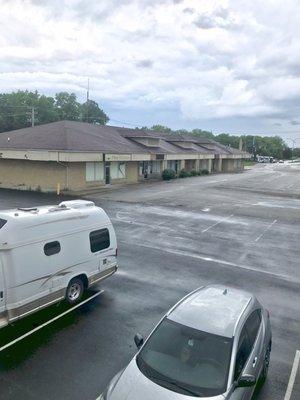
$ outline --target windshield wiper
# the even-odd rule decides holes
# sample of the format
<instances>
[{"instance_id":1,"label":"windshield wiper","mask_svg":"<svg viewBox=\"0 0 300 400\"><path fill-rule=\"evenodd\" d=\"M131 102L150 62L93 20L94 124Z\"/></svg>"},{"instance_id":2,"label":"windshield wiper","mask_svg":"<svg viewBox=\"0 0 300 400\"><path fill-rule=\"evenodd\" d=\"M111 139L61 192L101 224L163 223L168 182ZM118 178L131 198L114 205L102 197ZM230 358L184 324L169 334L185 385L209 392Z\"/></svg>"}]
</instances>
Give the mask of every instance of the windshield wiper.
<instances>
[{"instance_id":1,"label":"windshield wiper","mask_svg":"<svg viewBox=\"0 0 300 400\"><path fill-rule=\"evenodd\" d=\"M142 368L143 370L149 378L162 383L170 384L194 396L199 397L203 394L202 393L196 392L173 380L168 378L161 378L156 376L156 373L159 374L143 360L141 360L142 362ZM140 360L136 360L139 361L141 361Z\"/></svg>"},{"instance_id":2,"label":"windshield wiper","mask_svg":"<svg viewBox=\"0 0 300 400\"><path fill-rule=\"evenodd\" d=\"M200 397L201 393L196 392L188 388L183 385L182 385L176 381L168 379L158 378L152 375L151 376L154 380L159 381L163 383L167 383L172 385L193 395L193 396Z\"/></svg>"}]
</instances>

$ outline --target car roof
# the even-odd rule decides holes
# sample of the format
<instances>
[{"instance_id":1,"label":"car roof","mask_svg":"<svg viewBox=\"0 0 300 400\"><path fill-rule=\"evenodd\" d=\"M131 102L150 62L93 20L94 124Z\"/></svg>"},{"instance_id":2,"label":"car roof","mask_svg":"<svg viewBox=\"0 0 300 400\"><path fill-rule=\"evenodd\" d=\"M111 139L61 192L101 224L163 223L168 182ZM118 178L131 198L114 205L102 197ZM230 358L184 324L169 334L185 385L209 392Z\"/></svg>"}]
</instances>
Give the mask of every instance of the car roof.
<instances>
[{"instance_id":1,"label":"car roof","mask_svg":"<svg viewBox=\"0 0 300 400\"><path fill-rule=\"evenodd\" d=\"M245 291L221 285L210 285L199 289L182 299L170 312L166 317L175 322L206 332L230 338L234 336L235 328L243 313L246 309L255 299L253 295Z\"/></svg>"}]
</instances>

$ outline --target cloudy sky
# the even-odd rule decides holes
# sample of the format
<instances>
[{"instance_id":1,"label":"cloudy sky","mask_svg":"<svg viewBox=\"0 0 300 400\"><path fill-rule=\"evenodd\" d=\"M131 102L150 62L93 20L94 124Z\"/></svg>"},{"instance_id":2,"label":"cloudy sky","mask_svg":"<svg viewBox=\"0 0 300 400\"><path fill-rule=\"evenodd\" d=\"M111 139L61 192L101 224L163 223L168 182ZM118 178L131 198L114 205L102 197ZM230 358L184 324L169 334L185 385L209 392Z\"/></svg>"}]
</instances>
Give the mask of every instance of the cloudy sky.
<instances>
[{"instance_id":1,"label":"cloudy sky","mask_svg":"<svg viewBox=\"0 0 300 400\"><path fill-rule=\"evenodd\" d=\"M1 13L0 46L0 87L2 92L20 89L36 90L51 95L60 90L74 91L80 101L84 100L88 76L90 80L90 97L98 102L111 117L111 123L117 125L131 124L140 126L158 123L177 128L199 128L211 130L215 132L281 134L284 138L300 138L300 0L86 0L0 0Z\"/></svg>"}]
</instances>

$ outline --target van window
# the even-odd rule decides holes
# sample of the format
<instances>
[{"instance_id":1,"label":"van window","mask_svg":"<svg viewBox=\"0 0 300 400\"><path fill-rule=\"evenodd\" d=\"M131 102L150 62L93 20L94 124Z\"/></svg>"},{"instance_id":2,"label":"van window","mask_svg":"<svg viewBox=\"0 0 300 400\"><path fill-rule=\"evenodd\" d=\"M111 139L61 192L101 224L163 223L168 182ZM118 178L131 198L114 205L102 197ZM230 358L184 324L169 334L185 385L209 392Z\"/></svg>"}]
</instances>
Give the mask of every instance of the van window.
<instances>
[{"instance_id":1,"label":"van window","mask_svg":"<svg viewBox=\"0 0 300 400\"><path fill-rule=\"evenodd\" d=\"M50 256L59 253L61 249L60 243L57 241L47 243L44 247L44 251L45 255Z\"/></svg>"},{"instance_id":2,"label":"van window","mask_svg":"<svg viewBox=\"0 0 300 400\"><path fill-rule=\"evenodd\" d=\"M0 218L0 230L7 222L7 220L3 219Z\"/></svg>"},{"instance_id":3,"label":"van window","mask_svg":"<svg viewBox=\"0 0 300 400\"><path fill-rule=\"evenodd\" d=\"M90 244L91 252L93 252L94 253L107 248L110 246L110 241L109 230L106 228L91 232L89 236L90 236Z\"/></svg>"}]
</instances>

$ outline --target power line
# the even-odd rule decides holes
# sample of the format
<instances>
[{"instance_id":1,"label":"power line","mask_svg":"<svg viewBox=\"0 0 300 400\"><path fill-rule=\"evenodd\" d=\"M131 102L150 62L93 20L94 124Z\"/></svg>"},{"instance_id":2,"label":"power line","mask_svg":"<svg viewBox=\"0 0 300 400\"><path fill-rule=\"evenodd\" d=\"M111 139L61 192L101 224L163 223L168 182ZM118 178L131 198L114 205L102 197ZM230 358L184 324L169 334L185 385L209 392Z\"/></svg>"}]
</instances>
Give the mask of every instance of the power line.
<instances>
[{"instance_id":1,"label":"power line","mask_svg":"<svg viewBox=\"0 0 300 400\"><path fill-rule=\"evenodd\" d=\"M5 104L1 104L1 106L3 106L5 108L31 108L34 106L26 106L28 105L21 106L9 105ZM37 108L39 107L35 106L33 107Z\"/></svg>"},{"instance_id":2,"label":"power line","mask_svg":"<svg viewBox=\"0 0 300 400\"><path fill-rule=\"evenodd\" d=\"M22 116L26 116L27 114L27 112L25 113L26 112L19 114L14 114L0 113L0 115L5 115L7 117Z\"/></svg>"},{"instance_id":3,"label":"power line","mask_svg":"<svg viewBox=\"0 0 300 400\"><path fill-rule=\"evenodd\" d=\"M122 121L121 121L114 119L109 118L109 120L115 122L120 123L126 125L134 126L135 127L139 126L139 124L135 124L129 123Z\"/></svg>"}]
</instances>

